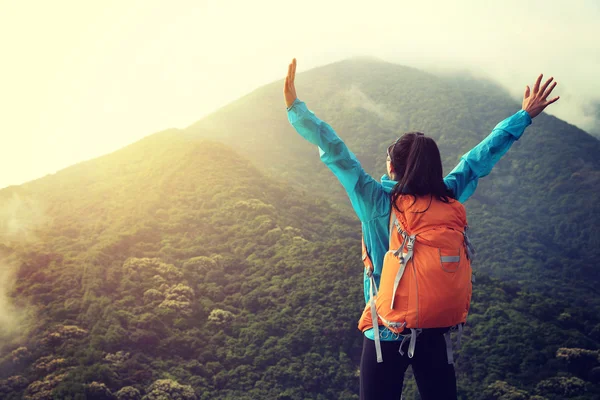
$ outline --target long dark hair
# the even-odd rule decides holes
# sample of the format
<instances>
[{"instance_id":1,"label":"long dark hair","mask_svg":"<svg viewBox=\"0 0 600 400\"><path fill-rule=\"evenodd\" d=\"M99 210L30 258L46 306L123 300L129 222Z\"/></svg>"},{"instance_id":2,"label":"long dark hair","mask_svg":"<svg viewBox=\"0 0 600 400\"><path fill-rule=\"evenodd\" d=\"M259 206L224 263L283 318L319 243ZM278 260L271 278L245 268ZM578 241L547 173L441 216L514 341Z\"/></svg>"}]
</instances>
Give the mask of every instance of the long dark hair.
<instances>
[{"instance_id":1,"label":"long dark hair","mask_svg":"<svg viewBox=\"0 0 600 400\"><path fill-rule=\"evenodd\" d=\"M449 202L455 198L454 193L446 187L443 178L443 168L439 150L434 140L420 132L409 132L402 136L388 148L388 154L398 181L391 193L393 206L400 212L402 212L395 203L401 195L412 195L416 201L417 197L426 196L434 197L443 202Z\"/></svg>"}]
</instances>

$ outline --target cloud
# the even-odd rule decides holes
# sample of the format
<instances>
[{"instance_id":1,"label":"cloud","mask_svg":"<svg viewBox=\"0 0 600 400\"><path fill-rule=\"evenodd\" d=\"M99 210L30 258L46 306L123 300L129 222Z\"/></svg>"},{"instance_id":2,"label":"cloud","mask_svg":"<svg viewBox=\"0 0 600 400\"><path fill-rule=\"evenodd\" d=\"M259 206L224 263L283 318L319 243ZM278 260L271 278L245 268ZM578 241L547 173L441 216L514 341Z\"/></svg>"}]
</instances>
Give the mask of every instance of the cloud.
<instances>
[{"instance_id":1,"label":"cloud","mask_svg":"<svg viewBox=\"0 0 600 400\"><path fill-rule=\"evenodd\" d=\"M488 2L457 0L450 2L381 2L368 7L340 7L327 3L311 21L316 28L302 34L312 44L309 50L297 49L300 68L310 68L315 60L325 63L352 56L374 56L393 63L410 66L435 72L445 71L468 70L479 76L484 76L503 86L519 103L526 84L532 85L539 73L554 77L558 84L555 93L562 98L546 111L589 132L596 128L599 119L585 110L591 105L600 101L600 81L595 77L600 69L600 24L600 7L598 1L582 1L575 3L533 0L526 2L511 0L500 2ZM323 29L335 30L337 34L323 35ZM297 82L298 88L301 94L301 82Z\"/></svg>"},{"instance_id":2,"label":"cloud","mask_svg":"<svg viewBox=\"0 0 600 400\"><path fill-rule=\"evenodd\" d=\"M44 210L39 201L29 197L14 192L7 195L4 199L0 199L0 243L12 243L16 242L21 243L36 240L35 229L46 221Z\"/></svg>"},{"instance_id":3,"label":"cloud","mask_svg":"<svg viewBox=\"0 0 600 400\"><path fill-rule=\"evenodd\" d=\"M558 79L561 98L548 112L589 131L598 123L582 109L600 99L600 41L600 3L596 0L565 1L561 0L505 0L501 2L466 0L414 2L386 0L376 2L303 0L301 7L290 8L288 3L277 0L258 0L251 2L182 0L145 2L109 0L98 2L59 1L36 4L34 13L28 2L0 2L0 46L5 50L0 78L0 107L3 111L0 132L7 132L0 148L0 170L10 172L0 175L0 187L32 179L87 159L111 152L148 134L171 127L183 128L258 87L283 78L292 56L299 60L299 72L355 56L374 56L397 64L428 68L457 68L481 71L508 89L517 101L525 85L532 82L541 71ZM296 83L301 97L303 84L300 78Z\"/></svg>"},{"instance_id":4,"label":"cloud","mask_svg":"<svg viewBox=\"0 0 600 400\"><path fill-rule=\"evenodd\" d=\"M586 117L591 118L593 122L589 131L591 133L600 139L600 99L598 100L592 101L586 105L583 109L584 114Z\"/></svg>"},{"instance_id":5,"label":"cloud","mask_svg":"<svg viewBox=\"0 0 600 400\"><path fill-rule=\"evenodd\" d=\"M366 110L389 122L392 122L396 120L396 115L392 112L388 110L384 104L378 103L376 102L366 94L357 86L353 85L352 87L343 93L347 102L347 106L361 108Z\"/></svg>"},{"instance_id":6,"label":"cloud","mask_svg":"<svg viewBox=\"0 0 600 400\"><path fill-rule=\"evenodd\" d=\"M24 328L28 319L26 310L16 305L10 295L15 282L15 266L0 262L0 353L6 347L10 346L21 338L24 332Z\"/></svg>"},{"instance_id":7,"label":"cloud","mask_svg":"<svg viewBox=\"0 0 600 400\"><path fill-rule=\"evenodd\" d=\"M16 273L20 264L17 252L13 252L11 248L25 246L37 240L35 233L36 228L45 222L43 209L37 201L16 193L9 194L5 191L0 202L0 354L4 349L12 346L26 336L30 323L33 319L31 314L34 310L22 301L16 302L12 295L16 281Z\"/></svg>"}]
</instances>

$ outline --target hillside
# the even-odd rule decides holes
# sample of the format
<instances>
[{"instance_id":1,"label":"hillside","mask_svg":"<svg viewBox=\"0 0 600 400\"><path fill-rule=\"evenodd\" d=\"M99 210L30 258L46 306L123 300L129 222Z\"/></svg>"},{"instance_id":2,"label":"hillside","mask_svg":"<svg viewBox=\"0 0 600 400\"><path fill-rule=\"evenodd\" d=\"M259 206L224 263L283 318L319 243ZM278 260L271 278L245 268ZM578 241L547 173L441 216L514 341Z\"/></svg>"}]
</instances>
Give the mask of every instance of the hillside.
<instances>
[{"instance_id":1,"label":"hillside","mask_svg":"<svg viewBox=\"0 0 600 400\"><path fill-rule=\"evenodd\" d=\"M267 169L268 159L250 161L262 147L262 158L272 151L262 138L247 131L247 142L232 140L226 145L175 130L157 133L114 153L76 165L28 184L0 189L0 399L244 399L358 399L358 368L363 338L355 327L363 305L359 223L339 195L325 193L325 179L318 190L308 190L308 180L329 176L318 162L315 150L298 139L283 119L285 140L299 140L295 152L283 153L278 169ZM509 399L594 399L600 397L600 318L596 297L589 297L595 277L574 261L593 251L583 242L581 253L566 252L573 274L559 286L550 274L531 277L547 263L536 259L520 282L496 280L482 270L496 271L486 263L493 252L497 263L510 256L512 263L549 251L544 242L518 241L526 256L511 248L514 235L498 236L493 243L482 240L483 226L478 229L479 270L473 296L472 312L458 359L457 370L460 398L480 400ZM484 196L470 200L471 219L493 223L494 235L506 229L520 234L522 219L507 215L497 222L487 215L503 205L486 201ZM479 189L490 192L505 190L492 175L490 186ZM406 399L416 399L414 382L407 377ZM482 84L471 81L460 85L478 93ZM338 75L325 68L308 72L329 77ZM579 193L563 189L572 201L579 201ZM306 170L291 168L295 163L305 162ZM555 290L552 296L531 288ZM512 250L510 255L500 254L497 248ZM586 194L586 184L574 184ZM513 168L510 160L502 168Z\"/></svg>"},{"instance_id":2,"label":"hillside","mask_svg":"<svg viewBox=\"0 0 600 400\"><path fill-rule=\"evenodd\" d=\"M338 354L349 354L359 345L360 335L343 335L331 341L333 331L314 344L310 338L323 318L334 318L355 334L356 311L361 308L360 263L352 252L328 253L333 248L356 248L359 237L350 218L334 213L323 200L312 199L282 184L265 179L255 168L220 144L188 141L177 132L163 132L118 152L71 168L27 185L0 191L2 199L40 205L46 218L28 233L36 238L23 242L5 232L2 242L3 264L17 266L13 296L18 307L34 309L35 318L26 321L31 333L24 341L4 346L0 364L3 378L17 374L34 383L23 392L33 398L43 398L44 390L54 390L53 395L67 399L83 390L84 382L99 381L114 390L130 384L144 389L159 377L174 377L198 388L211 388L204 398L213 398L214 390L247 390L254 385L256 370L264 372L283 356L279 352L284 348L291 363L310 358L310 365L329 365L326 369L352 376L355 366L349 361L338 363ZM126 362L107 361L107 355L130 353ZM284 391L280 385L266 385L260 392ZM344 385L352 389L357 382L349 380ZM326 271L330 279L321 279L320 271ZM14 350L18 343L29 350ZM321 303L328 306L315 313ZM335 289L341 280L348 283Z\"/></svg>"}]
</instances>

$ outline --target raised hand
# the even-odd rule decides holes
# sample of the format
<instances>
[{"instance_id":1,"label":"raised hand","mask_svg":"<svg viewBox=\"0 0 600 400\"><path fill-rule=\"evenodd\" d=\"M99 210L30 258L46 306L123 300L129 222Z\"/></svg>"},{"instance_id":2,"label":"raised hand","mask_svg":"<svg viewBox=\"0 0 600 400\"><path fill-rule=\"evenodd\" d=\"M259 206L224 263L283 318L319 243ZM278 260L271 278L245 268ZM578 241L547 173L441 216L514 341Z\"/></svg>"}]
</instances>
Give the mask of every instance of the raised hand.
<instances>
[{"instance_id":1,"label":"raised hand","mask_svg":"<svg viewBox=\"0 0 600 400\"><path fill-rule=\"evenodd\" d=\"M532 94L529 86L526 86L526 88L522 104L522 109L528 112L531 118L534 118L538 115L549 105L557 101L561 97L557 96L547 101L548 97L556 86L558 82L554 82L549 88L550 83L553 81L553 77L552 77L546 81L541 89L540 85L543 75L544 74L540 74L535 83Z\"/></svg>"},{"instance_id":2,"label":"raised hand","mask_svg":"<svg viewBox=\"0 0 600 400\"><path fill-rule=\"evenodd\" d=\"M286 77L284 85L284 95L286 106L289 108L293 103L297 97L294 82L295 78L296 66L296 60L295 57L289 65L287 77Z\"/></svg>"}]
</instances>

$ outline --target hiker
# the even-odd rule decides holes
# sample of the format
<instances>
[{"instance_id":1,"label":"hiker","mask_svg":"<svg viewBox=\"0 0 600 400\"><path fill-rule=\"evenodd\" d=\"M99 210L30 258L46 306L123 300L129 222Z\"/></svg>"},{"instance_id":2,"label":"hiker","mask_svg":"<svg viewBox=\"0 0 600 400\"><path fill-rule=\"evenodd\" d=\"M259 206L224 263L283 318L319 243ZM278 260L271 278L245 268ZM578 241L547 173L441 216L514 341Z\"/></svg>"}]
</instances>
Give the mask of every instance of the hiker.
<instances>
[{"instance_id":1,"label":"hiker","mask_svg":"<svg viewBox=\"0 0 600 400\"><path fill-rule=\"evenodd\" d=\"M466 214L462 205L473 193L480 178L486 176L537 115L560 97L548 98L556 84L551 77L541 87L542 75L538 77L533 89L526 87L521 110L499 123L485 139L461 158L457 166L444 178L439 150L434 140L420 132L405 133L387 148L386 174L378 182L366 173L355 156L337 135L331 126L317 118L296 95L295 85L296 59L292 59L284 85L284 95L289 122L302 137L319 148L321 159L342 184L362 225L363 243L365 309L358 325L364 333L360 370L360 399L401 399L404 372L411 365L422 400L457 399L457 391L450 336L450 327L461 331L468 312L471 293L471 248L466 235ZM421 315L415 309L414 301L420 301L418 310L422 310ZM379 322L373 325L371 318L375 313ZM440 308L438 295L444 296ZM432 225L439 229L427 229Z\"/></svg>"}]
</instances>

